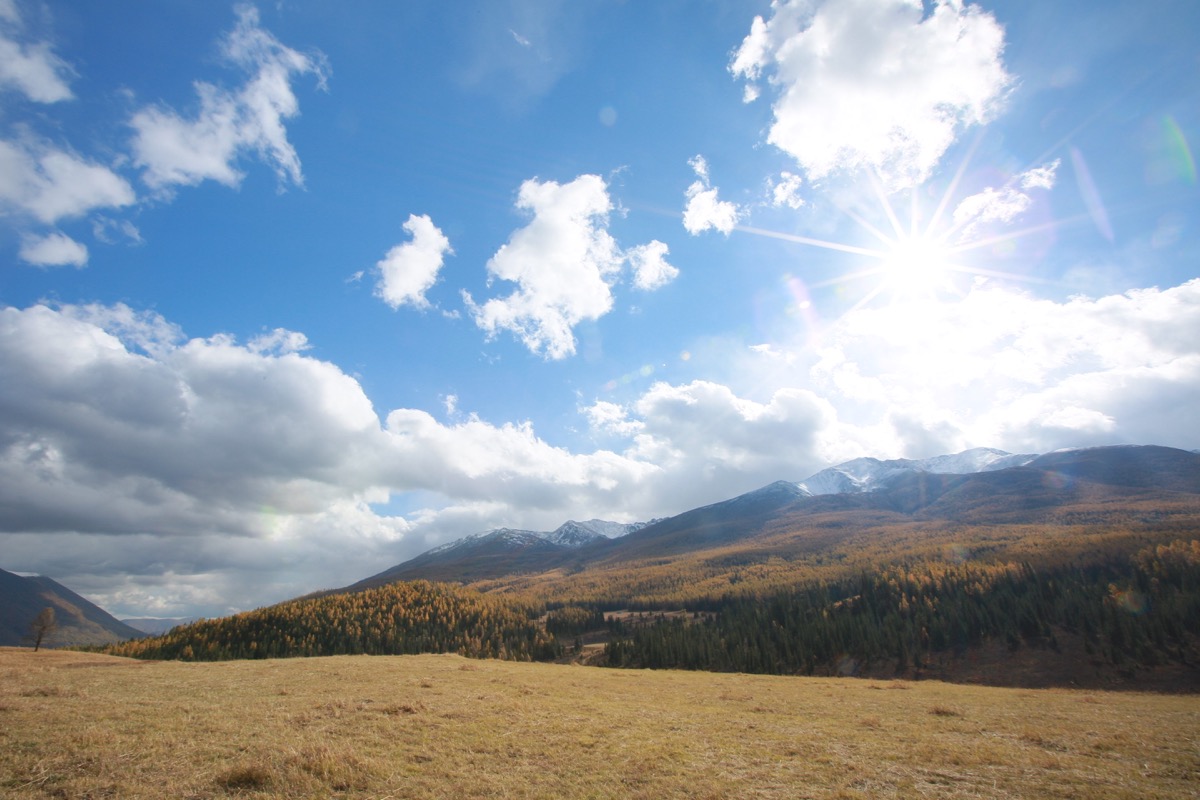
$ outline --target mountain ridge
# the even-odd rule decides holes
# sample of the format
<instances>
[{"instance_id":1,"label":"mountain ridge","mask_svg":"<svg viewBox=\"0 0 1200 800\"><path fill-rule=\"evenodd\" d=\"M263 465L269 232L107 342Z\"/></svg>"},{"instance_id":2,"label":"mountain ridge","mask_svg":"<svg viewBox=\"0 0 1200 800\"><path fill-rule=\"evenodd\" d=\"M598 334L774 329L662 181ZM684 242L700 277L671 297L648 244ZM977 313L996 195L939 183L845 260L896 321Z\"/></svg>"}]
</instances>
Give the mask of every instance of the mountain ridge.
<instances>
[{"instance_id":1,"label":"mountain ridge","mask_svg":"<svg viewBox=\"0 0 1200 800\"><path fill-rule=\"evenodd\" d=\"M39 612L48 607L55 611L56 628L42 644L51 647L107 644L145 635L144 633L120 621L100 607L50 578L43 576L23 576L0 569L0 606L5 610L0 616L0 646L18 646L27 642L29 627Z\"/></svg>"},{"instance_id":2,"label":"mountain ridge","mask_svg":"<svg viewBox=\"0 0 1200 800\"><path fill-rule=\"evenodd\" d=\"M1193 452L1153 445L1119 445L1102 447L1065 449L1043 454L1014 454L993 448L975 448L958 453L922 459L855 459L821 471L800 482L780 480L740 495L662 519L636 524L620 537L587 536L575 546L565 546L550 533L501 529L461 538L428 551L339 591L353 591L397 580L425 579L470 582L515 574L613 564L651 557L665 558L754 538L784 518L800 524L804 518L831 513L883 513L901 520L941 520L1003 524L1033 520L1069 503L1118 495L1131 497L1158 492L1200 493L1200 456ZM586 524L569 521L555 531Z\"/></svg>"}]
</instances>

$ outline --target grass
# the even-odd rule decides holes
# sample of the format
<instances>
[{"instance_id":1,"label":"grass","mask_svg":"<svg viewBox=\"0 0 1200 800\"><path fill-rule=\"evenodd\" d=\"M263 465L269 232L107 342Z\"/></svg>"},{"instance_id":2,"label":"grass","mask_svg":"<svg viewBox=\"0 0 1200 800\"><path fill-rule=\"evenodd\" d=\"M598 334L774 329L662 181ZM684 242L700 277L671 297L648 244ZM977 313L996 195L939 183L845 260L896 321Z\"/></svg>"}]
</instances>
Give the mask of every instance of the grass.
<instances>
[{"instance_id":1,"label":"grass","mask_svg":"<svg viewBox=\"0 0 1200 800\"><path fill-rule=\"evenodd\" d=\"M7 798L690 798L1191 798L1200 793L1200 696L997 688L936 683L608 670L574 666L467 660L456 656L347 657L210 663L142 662L85 653L0 648L0 797Z\"/></svg>"}]
</instances>

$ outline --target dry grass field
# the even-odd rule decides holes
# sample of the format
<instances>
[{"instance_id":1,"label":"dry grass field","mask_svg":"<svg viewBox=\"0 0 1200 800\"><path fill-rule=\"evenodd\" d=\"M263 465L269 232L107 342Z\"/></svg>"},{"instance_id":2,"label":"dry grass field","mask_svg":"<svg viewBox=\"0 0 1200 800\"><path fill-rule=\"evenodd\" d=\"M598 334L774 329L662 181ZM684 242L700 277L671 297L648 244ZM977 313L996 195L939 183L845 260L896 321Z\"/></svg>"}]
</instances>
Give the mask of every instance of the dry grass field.
<instances>
[{"instance_id":1,"label":"dry grass field","mask_svg":"<svg viewBox=\"0 0 1200 800\"><path fill-rule=\"evenodd\" d=\"M350 657L208 663L140 662L92 654L0 648L0 798L35 798L707 798L1193 798L1200 794L1200 696L993 688L944 684L672 672L620 671L575 666L467 660L456 656Z\"/></svg>"}]
</instances>

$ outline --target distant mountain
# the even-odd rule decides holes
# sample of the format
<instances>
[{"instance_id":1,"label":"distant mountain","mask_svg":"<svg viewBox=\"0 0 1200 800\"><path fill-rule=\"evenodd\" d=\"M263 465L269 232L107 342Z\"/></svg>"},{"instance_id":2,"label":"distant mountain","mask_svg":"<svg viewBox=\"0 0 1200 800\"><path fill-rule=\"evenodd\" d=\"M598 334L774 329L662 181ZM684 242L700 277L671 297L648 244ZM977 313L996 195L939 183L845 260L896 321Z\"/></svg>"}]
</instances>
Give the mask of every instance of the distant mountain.
<instances>
[{"instance_id":1,"label":"distant mountain","mask_svg":"<svg viewBox=\"0 0 1200 800\"><path fill-rule=\"evenodd\" d=\"M434 548L416 557L339 591L353 591L385 585L400 580L474 581L516 573L538 572L556 568L578 558L580 554L602 547L612 540L643 528L648 523L619 523L594 519L583 522L569 521L553 531L543 532L504 528L467 536Z\"/></svg>"},{"instance_id":2,"label":"distant mountain","mask_svg":"<svg viewBox=\"0 0 1200 800\"><path fill-rule=\"evenodd\" d=\"M123 623L94 604L51 579L43 576L24 577L0 569L0 646L19 646L28 643L31 622L46 606L54 609L58 629L43 642L44 646L63 646L113 643L145 635L140 631Z\"/></svg>"},{"instance_id":3,"label":"distant mountain","mask_svg":"<svg viewBox=\"0 0 1200 800\"><path fill-rule=\"evenodd\" d=\"M922 460L860 458L823 470L800 482L778 481L734 498L649 523L630 526L595 521L569 522L549 533L505 529L474 535L443 545L352 586L350 591L395 581L421 579L466 582L560 569L578 570L648 559L673 558L816 525L850 530L868 520L875 524L935 521L974 524L1020 524L1054 521L1078 504L1090 504L1088 514L1117 513L1130 502L1159 503L1170 493L1200 494L1200 454L1159 446L1115 446L1059 451L1043 455L1010 453L985 447ZM782 558L795 553L783 547Z\"/></svg>"},{"instance_id":4,"label":"distant mountain","mask_svg":"<svg viewBox=\"0 0 1200 800\"><path fill-rule=\"evenodd\" d=\"M147 635L157 635L165 633L176 627L194 622L198 618L188 617L186 618L128 618L119 620L123 623L138 630Z\"/></svg>"},{"instance_id":5,"label":"distant mountain","mask_svg":"<svg viewBox=\"0 0 1200 800\"><path fill-rule=\"evenodd\" d=\"M1039 457L1035 454L1013 454L990 448L976 448L952 455L945 455L919 460L904 459L882 460L871 458L855 459L821 471L797 484L802 493L811 496L879 491L901 477L917 473L950 474L967 474L998 470L1027 465Z\"/></svg>"}]
</instances>

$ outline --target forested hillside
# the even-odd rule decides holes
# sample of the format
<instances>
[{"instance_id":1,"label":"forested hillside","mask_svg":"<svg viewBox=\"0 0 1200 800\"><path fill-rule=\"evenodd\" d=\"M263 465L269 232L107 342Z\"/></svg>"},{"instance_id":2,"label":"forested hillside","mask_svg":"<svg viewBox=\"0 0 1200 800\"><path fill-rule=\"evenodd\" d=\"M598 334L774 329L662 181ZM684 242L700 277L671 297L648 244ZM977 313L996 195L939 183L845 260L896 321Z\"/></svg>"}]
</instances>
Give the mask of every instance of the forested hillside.
<instances>
[{"instance_id":1,"label":"forested hillside","mask_svg":"<svg viewBox=\"0 0 1200 800\"><path fill-rule=\"evenodd\" d=\"M458 587L420 581L412 583L399 583L356 593L301 599L225 618L204 620L174 629L165 635L122 643L102 650L109 654L151 659L210 660L363 654L382 655L429 653L447 653L518 660L545 660L556 656L555 641L537 622L533 608L507 598L491 597Z\"/></svg>"},{"instance_id":2,"label":"forested hillside","mask_svg":"<svg viewBox=\"0 0 1200 800\"><path fill-rule=\"evenodd\" d=\"M1011 652L1023 647L1047 650L1045 661L1059 661L1060 638L1080 638L1087 662L1067 665L1067 672L1082 678L1107 671L1133 677L1139 669L1172 663L1195 666L1197 658L1195 631L1200 631L1200 540L1141 549L1131 557L1115 557L1085 566L1055 566L1038 569L1027 563L915 563L895 565L838 581L818 583L758 599L744 598L695 605L710 612L693 616L651 617L635 624L614 624L615 637L606 647L607 663L613 666L698 669L763 673L847 674L888 672L920 675L922 670L954 677L953 660L990 643L1001 643Z\"/></svg>"}]
</instances>

